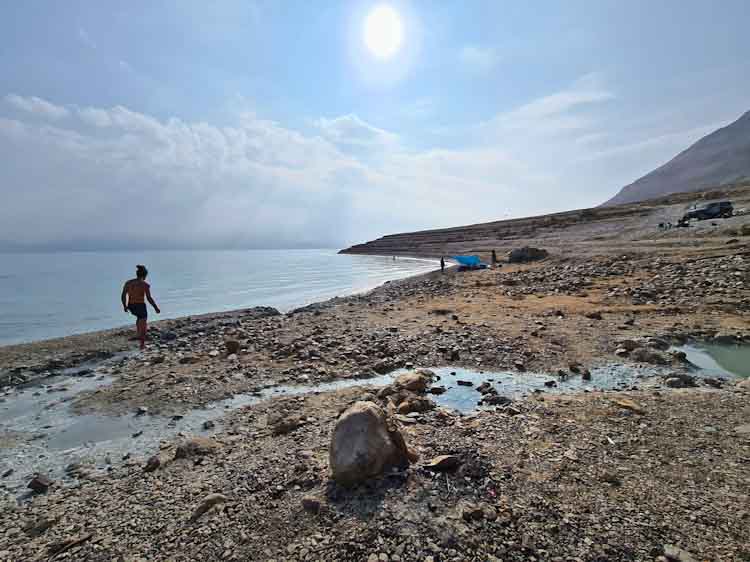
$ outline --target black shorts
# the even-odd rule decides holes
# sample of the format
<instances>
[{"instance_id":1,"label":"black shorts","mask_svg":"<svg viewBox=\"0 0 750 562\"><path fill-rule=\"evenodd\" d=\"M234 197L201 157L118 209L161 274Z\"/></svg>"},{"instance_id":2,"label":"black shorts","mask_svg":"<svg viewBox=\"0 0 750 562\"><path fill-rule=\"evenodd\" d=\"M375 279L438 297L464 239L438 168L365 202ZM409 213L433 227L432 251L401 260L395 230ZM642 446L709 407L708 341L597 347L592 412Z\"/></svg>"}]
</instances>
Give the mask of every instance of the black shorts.
<instances>
[{"instance_id":1,"label":"black shorts","mask_svg":"<svg viewBox=\"0 0 750 562\"><path fill-rule=\"evenodd\" d=\"M139 319L147 319L147 309L145 303L134 303L129 305L128 306L128 310L135 316Z\"/></svg>"}]
</instances>

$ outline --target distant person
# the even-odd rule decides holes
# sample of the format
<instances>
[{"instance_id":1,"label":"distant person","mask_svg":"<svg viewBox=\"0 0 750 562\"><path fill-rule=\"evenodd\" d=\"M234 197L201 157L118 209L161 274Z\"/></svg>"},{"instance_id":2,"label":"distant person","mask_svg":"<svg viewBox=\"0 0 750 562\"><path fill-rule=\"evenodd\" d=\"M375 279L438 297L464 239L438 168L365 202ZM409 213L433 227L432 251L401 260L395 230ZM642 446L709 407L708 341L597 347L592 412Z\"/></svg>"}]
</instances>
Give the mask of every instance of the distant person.
<instances>
[{"instance_id":1,"label":"distant person","mask_svg":"<svg viewBox=\"0 0 750 562\"><path fill-rule=\"evenodd\" d=\"M140 348L144 350L147 330L147 308L145 302L147 299L158 315L161 311L150 294L150 286L145 280L148 274L146 267L142 265L138 265L136 269L136 278L127 281L122 288L121 301L125 312L129 312L137 318L136 323L137 337L140 341Z\"/></svg>"},{"instance_id":2,"label":"distant person","mask_svg":"<svg viewBox=\"0 0 750 562\"><path fill-rule=\"evenodd\" d=\"M441 256L440 264L441 268L441 273L443 273L444 275L445 267L445 262L444 257Z\"/></svg>"},{"instance_id":3,"label":"distant person","mask_svg":"<svg viewBox=\"0 0 750 562\"><path fill-rule=\"evenodd\" d=\"M493 248L492 253L492 266L493 268L496 266L497 262L497 255L495 250Z\"/></svg>"}]
</instances>

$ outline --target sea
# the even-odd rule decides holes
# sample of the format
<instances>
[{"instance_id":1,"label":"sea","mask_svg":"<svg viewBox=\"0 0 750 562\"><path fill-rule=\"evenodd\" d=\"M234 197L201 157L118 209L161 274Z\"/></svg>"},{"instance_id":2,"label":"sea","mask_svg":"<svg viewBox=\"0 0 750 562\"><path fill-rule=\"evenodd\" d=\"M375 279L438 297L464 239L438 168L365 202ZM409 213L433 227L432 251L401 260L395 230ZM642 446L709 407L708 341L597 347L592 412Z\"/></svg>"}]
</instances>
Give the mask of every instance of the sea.
<instances>
[{"instance_id":1,"label":"sea","mask_svg":"<svg viewBox=\"0 0 750 562\"><path fill-rule=\"evenodd\" d=\"M370 290L386 282L431 271L440 266L433 260L338 254L336 249L312 250L268 250L101 252L13 253L0 254L0 345L27 342L116 327L132 323L134 318L122 311L120 296L123 283L134 276L137 263L148 267L152 294L163 313L157 316L149 306L149 319L169 318L258 306L272 306L283 312L311 303Z\"/></svg>"}]
</instances>

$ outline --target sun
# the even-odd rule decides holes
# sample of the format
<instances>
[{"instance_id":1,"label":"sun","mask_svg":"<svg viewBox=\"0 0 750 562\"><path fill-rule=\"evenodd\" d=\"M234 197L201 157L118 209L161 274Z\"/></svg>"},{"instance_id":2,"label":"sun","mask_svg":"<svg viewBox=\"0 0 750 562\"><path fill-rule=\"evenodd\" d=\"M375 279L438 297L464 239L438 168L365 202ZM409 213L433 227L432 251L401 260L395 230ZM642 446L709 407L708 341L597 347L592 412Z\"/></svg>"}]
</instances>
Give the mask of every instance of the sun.
<instances>
[{"instance_id":1,"label":"sun","mask_svg":"<svg viewBox=\"0 0 750 562\"><path fill-rule=\"evenodd\" d=\"M372 54L379 58L388 58L395 54L399 49L401 45L403 37L403 32L401 19L398 13L390 6L386 4L381 4L372 9L366 17L364 28L364 42Z\"/></svg>"}]
</instances>

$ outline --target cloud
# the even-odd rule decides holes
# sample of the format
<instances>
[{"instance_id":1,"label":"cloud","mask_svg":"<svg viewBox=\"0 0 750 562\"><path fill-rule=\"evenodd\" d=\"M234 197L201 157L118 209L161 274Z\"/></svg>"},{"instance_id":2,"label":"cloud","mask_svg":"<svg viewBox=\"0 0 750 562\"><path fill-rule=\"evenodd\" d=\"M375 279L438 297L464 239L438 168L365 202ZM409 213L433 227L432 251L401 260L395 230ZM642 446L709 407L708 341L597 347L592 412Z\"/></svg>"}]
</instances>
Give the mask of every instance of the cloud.
<instances>
[{"instance_id":1,"label":"cloud","mask_svg":"<svg viewBox=\"0 0 750 562\"><path fill-rule=\"evenodd\" d=\"M499 61L499 57L495 49L488 47L484 47L473 45L466 45L460 50L459 55L460 60L466 67L479 72L489 72Z\"/></svg>"},{"instance_id":2,"label":"cloud","mask_svg":"<svg viewBox=\"0 0 750 562\"><path fill-rule=\"evenodd\" d=\"M244 111L227 126L176 118L162 119L124 107L62 107L38 98L5 97L10 107L24 110L0 117L0 241L54 247L260 247L339 246L401 231L452 226L598 204L631 180L636 165L663 157L664 143L636 145L599 113L617 97L595 76L585 77L568 86L493 116L481 123L440 136L446 146L415 149L404 136L375 126L353 114L312 120L313 134L307 134ZM677 144L685 135L675 135L667 144Z\"/></svg>"},{"instance_id":3,"label":"cloud","mask_svg":"<svg viewBox=\"0 0 750 562\"><path fill-rule=\"evenodd\" d=\"M24 97L14 94L9 94L5 96L5 101L16 109L48 118L59 119L69 116L70 112L67 108L53 104L37 97Z\"/></svg>"},{"instance_id":4,"label":"cloud","mask_svg":"<svg viewBox=\"0 0 750 562\"><path fill-rule=\"evenodd\" d=\"M315 123L325 138L338 145L366 147L370 148L377 147L383 147L396 144L398 140L397 135L370 125L354 114L350 114L330 119L324 118L318 119Z\"/></svg>"}]
</instances>

